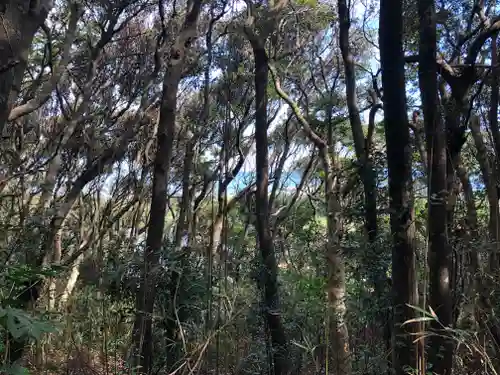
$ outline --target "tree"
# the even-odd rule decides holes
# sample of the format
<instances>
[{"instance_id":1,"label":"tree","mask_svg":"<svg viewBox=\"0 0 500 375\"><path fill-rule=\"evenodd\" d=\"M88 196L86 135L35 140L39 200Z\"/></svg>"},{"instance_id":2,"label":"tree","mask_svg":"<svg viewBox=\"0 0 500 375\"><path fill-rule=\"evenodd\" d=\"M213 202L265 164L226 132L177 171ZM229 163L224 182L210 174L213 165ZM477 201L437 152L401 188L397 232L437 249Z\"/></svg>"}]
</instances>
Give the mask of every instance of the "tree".
<instances>
[{"instance_id":1,"label":"tree","mask_svg":"<svg viewBox=\"0 0 500 375\"><path fill-rule=\"evenodd\" d=\"M4 26L0 34L0 41L2 56L0 63L0 82L2 82L0 89L0 135L2 134L12 106L16 99L15 94L16 87L19 87L23 78L25 70L28 64L27 55L36 32L44 23L46 18L52 7L52 1L2 1L0 4L0 10Z\"/></svg>"},{"instance_id":2,"label":"tree","mask_svg":"<svg viewBox=\"0 0 500 375\"><path fill-rule=\"evenodd\" d=\"M411 147L407 113L404 64L403 39L403 2L399 0L382 0L380 4L380 17L379 26L385 133L387 145L387 153L391 218L390 217L392 239L393 243L392 252L393 334L393 340L392 365L396 374L406 374L407 368L418 367L416 360L416 348L412 343L411 330L407 330L403 325L406 321L416 318L413 307L418 305L416 277L415 238Z\"/></svg>"},{"instance_id":3,"label":"tree","mask_svg":"<svg viewBox=\"0 0 500 375\"><path fill-rule=\"evenodd\" d=\"M201 8L201 0L196 0L187 6L185 18L181 29L170 49L170 58L167 64L167 70L163 82L163 90L158 121L157 149L154 163L151 211L144 255L144 263L141 275L140 288L138 292L136 305L137 313L134 325L134 343L136 360L141 372L145 374L150 374L152 370L152 343L152 316L156 294L156 285L160 270L158 266L163 237L167 200L167 189L170 171L170 165L173 149L173 141L176 134L176 124L177 96L179 84L181 80L188 50L197 34L196 28Z\"/></svg>"},{"instance_id":4,"label":"tree","mask_svg":"<svg viewBox=\"0 0 500 375\"><path fill-rule=\"evenodd\" d=\"M278 270L272 236L270 232L268 186L269 181L268 142L267 136L268 126L268 96L267 91L268 87L269 59L265 46L266 38L274 31L267 25L263 25L266 27L264 35L258 35L255 30L255 24L251 24L245 27L245 33L250 42L254 58L255 70L254 76L255 88L255 129L256 151L256 188L255 197L257 237L263 264L263 271L259 283L264 295L264 313L272 345L274 366L273 373L277 375L283 375L288 373L288 356L287 341L280 313L277 274ZM279 1L270 5L269 13L271 14L281 11L286 5L287 1ZM248 3L250 17L254 11L253 4Z\"/></svg>"},{"instance_id":5,"label":"tree","mask_svg":"<svg viewBox=\"0 0 500 375\"><path fill-rule=\"evenodd\" d=\"M368 148L366 147L368 143L364 136L356 94L356 87L355 64L354 57L350 49L349 31L351 23L350 14L350 10L347 1L343 0L338 0L339 20L339 44L343 59L345 79L347 104L353 137L355 150L357 159L360 166L360 176L363 183L365 198L365 225L369 243L373 245L376 240L378 231L377 214L376 178ZM383 280L375 280L375 287L380 288L383 284Z\"/></svg>"},{"instance_id":6,"label":"tree","mask_svg":"<svg viewBox=\"0 0 500 375\"><path fill-rule=\"evenodd\" d=\"M441 374L451 374L453 350L452 342L439 333L442 326L447 327L452 324L452 305L450 284L452 252L448 241L447 230L447 200L448 196L446 167L447 163L446 138L446 130L439 111L439 106L436 63L437 53L435 3L431 0L420 0L418 8L420 21L419 70L419 80L426 133L429 179L428 205L429 209L428 217L429 235L429 290L430 294L429 305L435 310L440 322L433 322L433 327L437 332L431 339L429 357L429 362L434 372Z\"/></svg>"}]
</instances>

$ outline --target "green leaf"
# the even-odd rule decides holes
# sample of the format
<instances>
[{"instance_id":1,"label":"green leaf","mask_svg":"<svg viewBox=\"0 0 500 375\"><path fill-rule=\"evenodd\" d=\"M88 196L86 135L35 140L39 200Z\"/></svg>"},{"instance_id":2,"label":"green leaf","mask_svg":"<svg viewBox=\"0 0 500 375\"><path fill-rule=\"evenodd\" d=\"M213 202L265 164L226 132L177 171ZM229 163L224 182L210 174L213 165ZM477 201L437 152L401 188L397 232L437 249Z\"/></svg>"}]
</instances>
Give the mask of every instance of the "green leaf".
<instances>
[{"instance_id":1,"label":"green leaf","mask_svg":"<svg viewBox=\"0 0 500 375\"><path fill-rule=\"evenodd\" d=\"M8 375L29 375L30 371L25 367L18 364L12 364L14 365L7 366L1 369L3 371L0 373L4 373Z\"/></svg>"},{"instance_id":2,"label":"green leaf","mask_svg":"<svg viewBox=\"0 0 500 375\"><path fill-rule=\"evenodd\" d=\"M5 309L5 329L11 334L15 340L19 340L23 338L39 340L43 334L53 332L53 327L45 322L35 319L22 310L11 308L10 307Z\"/></svg>"}]
</instances>

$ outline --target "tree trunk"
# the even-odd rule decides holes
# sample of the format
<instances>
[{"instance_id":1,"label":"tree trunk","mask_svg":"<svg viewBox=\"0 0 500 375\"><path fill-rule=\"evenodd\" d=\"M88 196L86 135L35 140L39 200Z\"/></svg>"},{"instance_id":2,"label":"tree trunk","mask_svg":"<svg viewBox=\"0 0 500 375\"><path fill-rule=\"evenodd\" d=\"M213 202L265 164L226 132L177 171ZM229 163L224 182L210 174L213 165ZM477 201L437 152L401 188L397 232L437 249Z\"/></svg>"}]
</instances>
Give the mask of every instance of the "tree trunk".
<instances>
[{"instance_id":1,"label":"tree trunk","mask_svg":"<svg viewBox=\"0 0 500 375\"><path fill-rule=\"evenodd\" d=\"M146 246L139 290L137 294L136 305L136 316L133 331L133 344L138 356L137 365L141 366L140 373L149 374L152 366L152 316L156 292L156 278L159 271L159 261L162 244L167 200L167 191L175 128L175 116L177 100L177 90L180 79L175 77L168 77L176 73L173 69L165 75L160 120L157 138L157 150L154 164L151 208L150 209L150 218L146 241Z\"/></svg>"},{"instance_id":2,"label":"tree trunk","mask_svg":"<svg viewBox=\"0 0 500 375\"><path fill-rule=\"evenodd\" d=\"M65 287L60 299L59 303L59 307L61 310L66 307L69 299L70 298L78 280L80 273L80 266L86 256L82 252L78 257L72 266L70 275L68 279Z\"/></svg>"},{"instance_id":3,"label":"tree trunk","mask_svg":"<svg viewBox=\"0 0 500 375\"><path fill-rule=\"evenodd\" d=\"M187 237L189 240L189 234L188 232L190 227L192 210L191 175L195 153L194 147L195 149L196 139L187 139L185 149L185 157L183 170L182 191L182 196L179 209L179 218L177 224L175 235L175 247L179 247L183 243L183 239Z\"/></svg>"},{"instance_id":4,"label":"tree trunk","mask_svg":"<svg viewBox=\"0 0 500 375\"><path fill-rule=\"evenodd\" d=\"M382 83L384 95L384 117L387 151L389 183L391 232L393 241L392 254L392 278L393 308L393 335L392 366L396 375L403 375L407 373L406 367L417 368L416 347L410 334L416 332L415 325L400 326L406 321L415 317L415 310L407 305L418 306L418 296L416 292L415 247L414 219L412 183L412 167L410 138L407 114L403 44L402 38L403 32L403 0L381 0L380 9L380 50L382 73Z\"/></svg>"},{"instance_id":5,"label":"tree trunk","mask_svg":"<svg viewBox=\"0 0 500 375\"><path fill-rule=\"evenodd\" d=\"M377 227L376 184L376 176L370 156L366 147L366 143L361 122L359 109L357 105L356 92L356 82L354 58L350 50L349 43L350 16L349 8L346 0L338 0L339 24L339 42L344 64L347 103L357 160L360 165L361 177L364 189L365 199L365 226L369 241L372 245L376 240L378 227Z\"/></svg>"},{"instance_id":6,"label":"tree trunk","mask_svg":"<svg viewBox=\"0 0 500 375\"><path fill-rule=\"evenodd\" d=\"M490 127L493 137L495 147L497 164L497 171L500 171L500 133L498 123L499 90L499 76L497 64L498 64L498 50L497 46L498 38L498 34L492 37L491 56L491 64L494 68L492 72L491 92L490 101L490 108L489 113Z\"/></svg>"},{"instance_id":7,"label":"tree trunk","mask_svg":"<svg viewBox=\"0 0 500 375\"><path fill-rule=\"evenodd\" d=\"M349 375L351 371L351 364L349 342L349 332L345 321L346 309L345 296L346 292L345 281L345 269L341 246L341 209L339 197L339 190L346 190L338 187L334 173L335 166L332 160L334 156L330 150L334 147L332 137L328 136L328 142L326 142L314 132L306 118L302 115L298 106L282 89L275 69L271 66L271 70L275 88L278 94L290 107L297 118L310 141L318 148L324 169L325 199L325 204L327 208L327 236L328 240L325 255L328 268L328 278L326 287L328 302L328 316L327 337L332 346L333 354L331 358L333 362L331 364L336 374L341 375ZM332 134L331 123L328 132Z\"/></svg>"},{"instance_id":8,"label":"tree trunk","mask_svg":"<svg viewBox=\"0 0 500 375\"><path fill-rule=\"evenodd\" d=\"M429 179L429 197L428 201L429 211L428 223L429 239L428 259L429 265L429 304L435 311L440 321L431 323L433 330L437 331L441 329L441 324L448 328L452 323L452 302L450 286L452 252L448 242L447 229L447 152L446 148L447 144L446 130L439 112L439 107L436 62L437 58L435 0L419 0L418 7L420 22L419 69L419 82L422 100L427 147ZM430 338L429 359L431 370L441 375L451 375L452 364L453 346L451 341L441 335L443 332L437 332Z\"/></svg>"},{"instance_id":9,"label":"tree trunk","mask_svg":"<svg viewBox=\"0 0 500 375\"><path fill-rule=\"evenodd\" d=\"M478 223L476 203L474 197L473 188L467 171L460 161L457 170L457 174L461 182L466 206L466 217L462 232L462 244L465 260L464 264L466 275L465 287L463 292L466 297L459 317L458 324L460 329L474 329L474 318L476 315L475 295L477 291L481 291L480 287L481 283L481 277L479 273L479 261L477 247L473 244L480 240L478 234Z\"/></svg>"},{"instance_id":10,"label":"tree trunk","mask_svg":"<svg viewBox=\"0 0 500 375\"><path fill-rule=\"evenodd\" d=\"M267 92L269 67L267 54L264 47L253 45L253 50L255 62L255 82L256 104L255 132L256 144L256 227L259 246L264 267L262 284L264 295L265 318L272 345L274 366L273 374L283 375L288 373L288 353L286 337L281 317L279 302L277 273L278 269L274 246L270 232L269 213L268 186L269 177L268 172L268 139L267 135L268 127L267 111L268 99Z\"/></svg>"},{"instance_id":11,"label":"tree trunk","mask_svg":"<svg viewBox=\"0 0 500 375\"><path fill-rule=\"evenodd\" d=\"M164 78L157 137L157 150L154 163L153 176L153 187L149 226L146 241L146 246L140 284L136 300L136 316L133 329L133 353L136 365L140 366L140 373L149 375L152 369L153 357L152 316L155 302L157 277L160 270L159 260L162 246L167 200L167 190L169 181L176 116L178 86L181 80L186 53L196 35L196 28L201 7L202 0L195 0L188 9L182 28L171 50L166 73Z\"/></svg>"},{"instance_id":12,"label":"tree trunk","mask_svg":"<svg viewBox=\"0 0 500 375\"><path fill-rule=\"evenodd\" d=\"M328 329L332 352L332 370L334 374L343 375L349 375L351 372L351 366L348 328L345 320L346 312L346 304L345 267L343 259L340 240L341 222L341 210L336 183L336 179L333 173L333 164L327 151L327 147L321 150L325 175L325 197L327 209L327 242L326 257L328 268L327 293L328 297L329 309L328 313L329 319L329 325ZM328 374L330 370L328 368L326 372Z\"/></svg>"},{"instance_id":13,"label":"tree trunk","mask_svg":"<svg viewBox=\"0 0 500 375\"><path fill-rule=\"evenodd\" d=\"M477 116L472 116L469 126L477 150L476 157L480 168L487 194L489 206L489 239L492 245L490 256L490 267L492 271L497 270L499 262L498 243L500 238L499 227L500 217L498 199L499 199L496 186L496 181L494 169L491 165L491 163L486 145L485 145L481 131L479 119Z\"/></svg>"},{"instance_id":14,"label":"tree trunk","mask_svg":"<svg viewBox=\"0 0 500 375\"><path fill-rule=\"evenodd\" d=\"M498 123L499 93L499 87L498 58L498 52L497 48L498 34L497 34L491 39L492 47L491 55L492 60L491 63L494 67L493 72L491 88L489 119L490 128L493 137L495 149L495 163L492 168L492 176L493 180L491 183L496 193L496 201L493 208L490 208L490 230L494 230L495 245L493 250L495 253L492 259L493 265L496 268L499 264L500 254L498 254L498 243L499 239L498 216L499 214L498 203L500 188L499 175L500 177L500 133ZM493 219L497 222L492 222L492 215Z\"/></svg>"},{"instance_id":15,"label":"tree trunk","mask_svg":"<svg viewBox=\"0 0 500 375\"><path fill-rule=\"evenodd\" d=\"M0 3L0 15L2 19L3 27L0 28L0 136L2 135L8 117L13 104L16 98L12 93L18 91L27 65L27 59L35 33L45 20L54 3L50 0L32 1L2 0Z\"/></svg>"}]
</instances>

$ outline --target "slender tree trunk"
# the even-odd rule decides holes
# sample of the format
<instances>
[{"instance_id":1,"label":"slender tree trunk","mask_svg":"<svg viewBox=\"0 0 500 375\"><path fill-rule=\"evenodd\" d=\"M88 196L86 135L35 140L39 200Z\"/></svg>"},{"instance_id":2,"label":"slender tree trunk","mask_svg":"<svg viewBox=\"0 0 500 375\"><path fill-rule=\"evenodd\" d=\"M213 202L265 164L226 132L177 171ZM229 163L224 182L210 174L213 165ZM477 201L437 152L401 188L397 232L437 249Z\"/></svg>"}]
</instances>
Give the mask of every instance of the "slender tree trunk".
<instances>
[{"instance_id":1,"label":"slender tree trunk","mask_svg":"<svg viewBox=\"0 0 500 375\"><path fill-rule=\"evenodd\" d=\"M365 200L365 226L369 241L372 244L376 241L378 228L377 224L376 187L376 177L372 161L368 152L362 126L356 95L356 83L354 57L351 52L349 44L350 17L348 4L346 0L338 0L339 22L339 42L344 64L347 103L357 160L360 165L361 177L364 188Z\"/></svg>"},{"instance_id":2,"label":"slender tree trunk","mask_svg":"<svg viewBox=\"0 0 500 375\"><path fill-rule=\"evenodd\" d=\"M488 154L488 151L482 136L479 119L477 116L472 116L469 126L477 151L476 156L481 172L486 189L489 206L489 235L492 246L490 256L490 267L494 272L498 267L499 258L498 249L498 243L500 238L499 227L500 218L496 180L493 166L491 164L491 160Z\"/></svg>"},{"instance_id":3,"label":"slender tree trunk","mask_svg":"<svg viewBox=\"0 0 500 375\"><path fill-rule=\"evenodd\" d=\"M380 251L384 248L376 245L378 233L377 212L377 195L376 174L373 166L373 162L369 152L369 139L365 138L356 96L356 77L354 57L350 48L350 12L348 0L338 0L339 28L339 43L342 55L344 67L347 104L355 151L364 192L364 218L365 230L369 246L364 253L364 263L370 265L368 275L374 289L372 296L374 303L376 324L383 325L386 318L382 312L380 302L384 297L386 281L386 271L380 261L382 257ZM371 114L375 114L375 108Z\"/></svg>"},{"instance_id":4,"label":"slender tree trunk","mask_svg":"<svg viewBox=\"0 0 500 375\"><path fill-rule=\"evenodd\" d=\"M414 214L413 206L411 145L407 115L407 110L405 84L403 42L403 0L381 0L380 7L380 45L382 76L382 83L384 95L384 117L387 151L389 182L391 232L393 241L392 260L393 324L393 337L392 366L396 375L405 375L407 367L417 368L416 347L412 342L414 338L409 335L416 331L415 326L401 326L404 322L415 317L415 310L407 305L417 306L418 300L416 288Z\"/></svg>"},{"instance_id":5,"label":"slender tree trunk","mask_svg":"<svg viewBox=\"0 0 500 375\"><path fill-rule=\"evenodd\" d=\"M497 67L498 61L498 50L497 46L498 38L498 34L492 37L491 54L491 64L494 68L492 72L491 94L490 99L490 106L489 115L490 127L493 137L495 147L497 164L497 171L500 171L500 134L498 122L499 91L499 68Z\"/></svg>"},{"instance_id":6,"label":"slender tree trunk","mask_svg":"<svg viewBox=\"0 0 500 375\"><path fill-rule=\"evenodd\" d=\"M282 89L274 67L271 70L275 88L278 94L290 107L302 126L309 139L317 148L322 161L325 175L324 179L325 189L325 204L327 208L327 245L325 255L328 268L328 278L326 287L328 302L328 317L327 334L333 353L327 357L334 362L327 362L338 375L349 375L351 371L351 364L348 328L345 321L346 309L345 297L346 293L345 270L341 245L341 219L340 190L344 190L344 187L340 188L334 174L336 167L334 160L332 128L330 122L328 141L326 142L314 132L306 118L302 115L298 106ZM326 369L327 374L330 369Z\"/></svg>"},{"instance_id":7,"label":"slender tree trunk","mask_svg":"<svg viewBox=\"0 0 500 375\"><path fill-rule=\"evenodd\" d=\"M496 201L490 209L490 229L495 242L493 249L494 253L492 260L492 266L496 268L500 263L500 254L498 254L500 235L498 226L499 224L499 213L498 202L500 191L500 184L499 180L500 172L500 133L498 123L499 95L499 87L498 58L498 51L497 47L498 35L497 33L491 40L492 46L492 60L491 64L496 68L493 69L490 100L489 121L490 127L493 137L496 157L494 165L492 167L492 188L496 190L491 192L492 196L491 198L495 199L494 195L496 195ZM490 206L493 204L490 201Z\"/></svg>"},{"instance_id":8,"label":"slender tree trunk","mask_svg":"<svg viewBox=\"0 0 500 375\"><path fill-rule=\"evenodd\" d=\"M349 375L351 372L351 364L349 342L349 333L345 318L347 310L345 300L346 296L345 273L345 265L343 259L340 240L341 222L341 210L336 183L336 179L334 175L334 167L326 147L320 151L323 161L325 176L325 197L327 209L327 241L326 258L328 267L327 291L329 307L329 324L328 331L332 352L330 358L332 359L331 366L331 370L334 374L343 375ZM326 373L329 373L329 368Z\"/></svg>"},{"instance_id":9,"label":"slender tree trunk","mask_svg":"<svg viewBox=\"0 0 500 375\"><path fill-rule=\"evenodd\" d=\"M59 257L57 253L58 249L58 243L57 239L60 234L63 224L79 196L88 183L103 173L104 169L115 161L120 159L126 152L126 147L134 133L133 129L126 132L123 136L117 143L116 147L111 147L103 152L99 158L83 172L79 176L72 185L70 190L61 204L56 213L51 220L46 238L42 246L42 250L41 254L36 254L36 258L32 260L33 264L38 265L48 265L55 251L56 260Z\"/></svg>"},{"instance_id":10,"label":"slender tree trunk","mask_svg":"<svg viewBox=\"0 0 500 375\"><path fill-rule=\"evenodd\" d=\"M478 252L474 243L480 240L478 234L478 225L477 210L472 185L467 171L460 161L457 170L457 174L461 182L466 206L466 219L464 225L462 238L464 251L466 275L466 279L464 291L466 298L466 303L464 304L458 324L460 329L466 329L473 328L475 312L477 308L475 305L475 295L476 291L480 291L481 279L478 272L479 263Z\"/></svg>"},{"instance_id":11,"label":"slender tree trunk","mask_svg":"<svg viewBox=\"0 0 500 375\"><path fill-rule=\"evenodd\" d=\"M153 361L153 349L152 316L156 294L156 283L160 268L159 262L162 245L167 201L167 192L170 175L170 168L175 128L178 89L184 67L185 55L193 40L196 36L196 27L201 8L202 0L196 0L189 4L183 26L170 52L170 57L163 83L163 93L160 111L157 139L157 150L154 163L153 176L153 187L149 226L146 241L146 246L139 290L136 299L136 316L133 331L133 353L136 364L140 366L140 372L149 375L152 369Z\"/></svg>"},{"instance_id":12,"label":"slender tree trunk","mask_svg":"<svg viewBox=\"0 0 500 375\"><path fill-rule=\"evenodd\" d=\"M437 314L440 323L434 322L430 325L434 331L441 331L441 324L448 328L452 323L452 302L450 284L452 257L452 253L447 234L447 175L446 171L447 159L447 141L445 125L440 116L436 67L437 49L436 20L434 0L419 0L418 8L420 23L419 68L419 80L426 133L429 179L429 197L428 201L429 211L428 225L429 233L429 247L428 252L430 292L429 304ZM453 345L451 341L443 336L443 332L438 332L430 338L429 360L431 370L441 375L450 375L452 367Z\"/></svg>"},{"instance_id":13,"label":"slender tree trunk","mask_svg":"<svg viewBox=\"0 0 500 375\"><path fill-rule=\"evenodd\" d=\"M66 283L66 285L59 301L59 308L62 309L67 306L68 300L69 300L76 285L78 278L80 274L80 266L83 261L85 257L85 253L81 253L78 257L72 266L70 275Z\"/></svg>"},{"instance_id":14,"label":"slender tree trunk","mask_svg":"<svg viewBox=\"0 0 500 375\"><path fill-rule=\"evenodd\" d=\"M195 153L195 149L194 151L196 140L194 139L187 139L185 149L185 157L183 170L182 195L179 212L179 217L175 234L175 246L179 247L182 243L185 236L189 238L188 229L189 231L191 220L192 207L191 184L191 174Z\"/></svg>"},{"instance_id":15,"label":"slender tree trunk","mask_svg":"<svg viewBox=\"0 0 500 375\"><path fill-rule=\"evenodd\" d=\"M211 252L212 256L216 255L221 241L223 229L224 217L229 211L233 209L238 202L240 202L250 194L253 194L252 190L255 185L250 185L245 188L241 190L238 194L230 199L225 206L223 211L218 212L214 217L211 227L211 234L210 245L208 249ZM205 254L209 259L210 254Z\"/></svg>"},{"instance_id":16,"label":"slender tree trunk","mask_svg":"<svg viewBox=\"0 0 500 375\"><path fill-rule=\"evenodd\" d=\"M175 130L175 119L179 78L168 76L174 74L173 70L165 75L160 120L157 137L157 149L153 172L153 189L150 213L150 218L146 241L146 246L139 290L136 301L136 315L133 332L133 343L137 358L136 364L140 366L141 373L149 374L152 366L153 339L152 334L152 316L156 294L156 281L159 270L159 261L162 244L167 202L167 191Z\"/></svg>"},{"instance_id":17,"label":"slender tree trunk","mask_svg":"<svg viewBox=\"0 0 500 375\"><path fill-rule=\"evenodd\" d=\"M264 305L266 322L272 344L274 367L273 373L277 375L284 375L288 373L288 353L287 342L280 312L277 275L278 269L274 246L270 230L269 214L268 183L269 179L268 172L268 138L267 134L268 128L267 110L268 100L267 92L269 67L267 54L264 47L253 46L253 50L255 62L255 82L256 104L255 134L256 142L256 213L257 217L256 226L258 241L264 268L263 272L264 278L261 282L264 294Z\"/></svg>"},{"instance_id":18,"label":"slender tree trunk","mask_svg":"<svg viewBox=\"0 0 500 375\"><path fill-rule=\"evenodd\" d=\"M182 194L174 240L174 251L185 250L185 246L189 249L191 233L189 231L191 227L192 211L192 204L191 175L195 153L196 138L186 139L184 166L183 171ZM171 271L169 284L170 296L171 297L169 314L171 315L167 318L167 337L175 342L179 341L180 325L185 322L185 310L182 301L182 296L179 295L181 290L185 290L185 278L182 278L182 273L175 269ZM175 370L175 366L179 360L179 346L174 344L167 349L167 362L171 371ZM183 257L181 256L180 268L182 269L184 264Z\"/></svg>"},{"instance_id":19,"label":"slender tree trunk","mask_svg":"<svg viewBox=\"0 0 500 375\"><path fill-rule=\"evenodd\" d=\"M62 236L64 220L60 227L57 231L54 237L54 247L51 262L51 264L58 265L60 264L62 257ZM51 277L48 282L48 300L47 307L49 311L55 310L56 306L57 279L55 277Z\"/></svg>"}]
</instances>

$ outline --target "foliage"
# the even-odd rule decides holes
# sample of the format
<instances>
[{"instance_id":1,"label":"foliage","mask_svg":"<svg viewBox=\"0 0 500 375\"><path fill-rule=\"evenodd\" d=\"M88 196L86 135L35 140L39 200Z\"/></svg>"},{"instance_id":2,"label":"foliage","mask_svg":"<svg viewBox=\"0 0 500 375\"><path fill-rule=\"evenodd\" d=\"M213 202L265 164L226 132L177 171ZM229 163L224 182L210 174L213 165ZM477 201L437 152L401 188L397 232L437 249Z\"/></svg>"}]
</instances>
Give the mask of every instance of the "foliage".
<instances>
[{"instance_id":1,"label":"foliage","mask_svg":"<svg viewBox=\"0 0 500 375\"><path fill-rule=\"evenodd\" d=\"M291 368L301 374L323 373L340 353L331 340L340 336L335 323L347 328L352 374L387 373L392 365L389 352L397 350L391 340L397 287L391 281L398 270L394 218L401 213L390 211L395 197L389 176L388 147L382 108L381 75L387 74L379 59L377 19L381 1L356 1L351 3L348 42L353 64L354 98L350 97L348 66L340 45L342 19L336 3L313 0L271 2L204 1L193 27L187 3L143 0L78 2L59 0L31 33L29 23L15 24L24 14L5 24L16 29L0 40L13 47L0 56L0 348L2 373L82 373L127 374L137 372L130 343L137 344L136 324L145 313L139 309L142 300L152 305L152 366L157 373L211 373L272 374L274 343L268 315L280 317ZM498 263L498 179L499 167L498 100L497 43L495 31L498 7L458 0L436 2L440 119L445 122L450 153L454 119L466 135L456 160L448 160L446 236L452 255L448 289L452 290L454 323L442 329L454 344L454 374L481 373L481 363L497 374L500 327L497 317L500 306ZM403 1L405 72L411 160L411 236L415 257L413 284L419 306L414 306L416 317L403 327L418 327L417 337L429 336L427 350L431 352L441 310L428 304L431 284L429 205L434 202L428 191L434 174L427 169L425 120L420 109L418 1ZM266 156L262 148L256 149L255 47L265 50L268 73ZM374 176L378 230L374 241L365 232L367 216L366 181L363 168L369 164ZM267 207L261 213L255 187L257 158L265 158L269 180ZM256 223L268 219L272 248L263 250ZM364 155L356 156L355 111L361 112ZM171 141L172 158L162 161L158 141ZM164 220L162 241L152 241L156 219ZM168 198L164 216L151 200L154 195ZM11 343L21 344L22 358L11 364ZM19 46L31 46L28 54L24 49L14 70L9 67ZM266 306L272 288L276 288L276 306ZM174 89L172 76L181 66L179 83ZM23 8L1 11L6 18ZM332 316L344 304L345 316ZM173 129L162 138L167 120ZM476 50L472 63L463 62ZM166 182L165 191L159 188L158 181ZM370 124L369 111L377 109ZM331 296L342 295L341 303Z\"/></svg>"}]
</instances>

